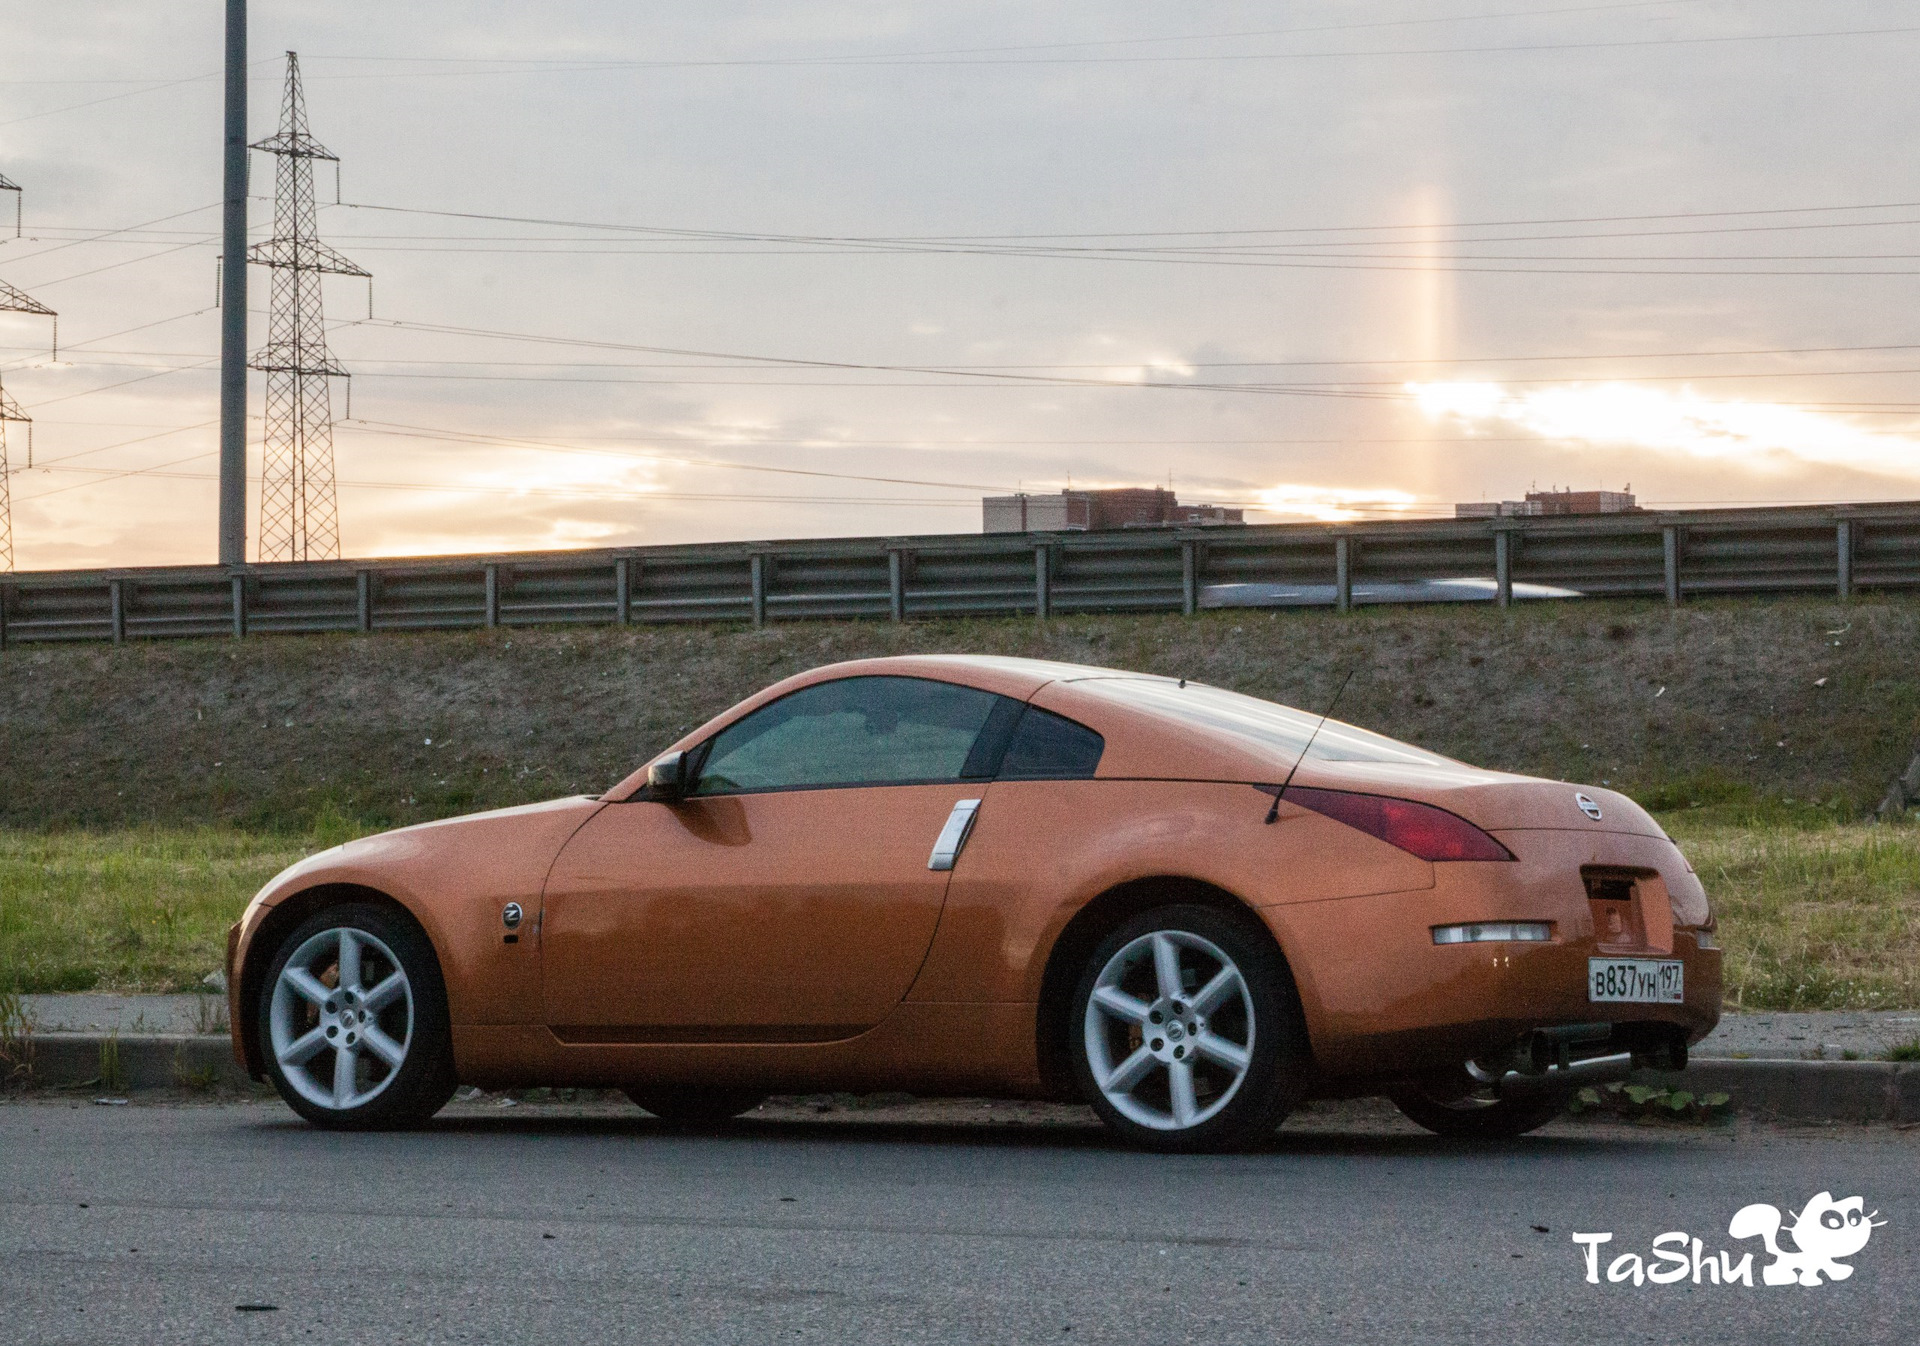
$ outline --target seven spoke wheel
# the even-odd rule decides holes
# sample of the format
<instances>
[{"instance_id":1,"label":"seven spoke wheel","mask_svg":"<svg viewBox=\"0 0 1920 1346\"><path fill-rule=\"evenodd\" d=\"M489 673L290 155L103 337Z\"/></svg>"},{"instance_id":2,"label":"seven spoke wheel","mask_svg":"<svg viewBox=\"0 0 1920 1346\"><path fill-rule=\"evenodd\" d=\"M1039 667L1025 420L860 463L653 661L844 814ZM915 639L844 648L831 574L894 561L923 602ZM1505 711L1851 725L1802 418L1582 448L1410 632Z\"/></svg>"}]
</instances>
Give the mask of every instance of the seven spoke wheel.
<instances>
[{"instance_id":1,"label":"seven spoke wheel","mask_svg":"<svg viewBox=\"0 0 1920 1346\"><path fill-rule=\"evenodd\" d=\"M415 925L381 908L356 904L323 911L297 928L284 941L270 969L260 1002L261 1039L273 1081L287 1102L308 1119L326 1126L402 1126L425 1118L444 1104L453 1087L444 993L430 945Z\"/></svg>"},{"instance_id":2,"label":"seven spoke wheel","mask_svg":"<svg viewBox=\"0 0 1920 1346\"><path fill-rule=\"evenodd\" d=\"M1292 985L1277 949L1252 919L1203 907L1172 907L1146 913L1109 935L1089 958L1076 999L1072 1029L1075 1064L1085 1093L1106 1122L1138 1143L1160 1150L1229 1149L1269 1134L1297 1098L1304 1079L1304 1037Z\"/></svg>"}]
</instances>

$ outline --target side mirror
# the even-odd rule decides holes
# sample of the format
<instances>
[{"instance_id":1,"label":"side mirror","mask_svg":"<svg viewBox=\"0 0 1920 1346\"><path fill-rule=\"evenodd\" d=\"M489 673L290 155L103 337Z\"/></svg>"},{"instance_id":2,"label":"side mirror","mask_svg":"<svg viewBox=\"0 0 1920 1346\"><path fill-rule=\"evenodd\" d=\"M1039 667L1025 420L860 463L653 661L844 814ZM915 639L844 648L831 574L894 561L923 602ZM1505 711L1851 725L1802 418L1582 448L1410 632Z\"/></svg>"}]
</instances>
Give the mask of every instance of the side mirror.
<instances>
[{"instance_id":1,"label":"side mirror","mask_svg":"<svg viewBox=\"0 0 1920 1346\"><path fill-rule=\"evenodd\" d=\"M685 752L676 751L665 755L651 764L648 771L647 799L670 803L685 797L691 787L686 778L687 761Z\"/></svg>"}]
</instances>

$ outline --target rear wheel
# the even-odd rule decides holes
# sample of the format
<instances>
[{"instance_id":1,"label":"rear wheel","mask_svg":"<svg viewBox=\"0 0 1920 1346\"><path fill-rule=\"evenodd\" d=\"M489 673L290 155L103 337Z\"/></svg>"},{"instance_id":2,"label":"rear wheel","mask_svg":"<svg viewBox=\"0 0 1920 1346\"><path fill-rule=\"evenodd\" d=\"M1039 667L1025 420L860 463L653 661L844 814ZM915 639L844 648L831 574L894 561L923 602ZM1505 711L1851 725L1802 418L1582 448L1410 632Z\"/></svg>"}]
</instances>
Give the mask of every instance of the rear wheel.
<instances>
[{"instance_id":1,"label":"rear wheel","mask_svg":"<svg viewBox=\"0 0 1920 1346\"><path fill-rule=\"evenodd\" d=\"M1395 1090L1389 1097L1406 1117L1435 1134L1452 1138L1485 1140L1514 1138L1537 1129L1563 1112L1572 1094L1559 1092L1532 1099L1500 1099L1489 1085L1464 1067L1445 1075L1409 1083Z\"/></svg>"},{"instance_id":2,"label":"rear wheel","mask_svg":"<svg viewBox=\"0 0 1920 1346\"><path fill-rule=\"evenodd\" d=\"M667 1122L685 1126L714 1126L757 1108L767 1098L764 1093L749 1090L672 1086L642 1086L625 1090L629 1098L638 1106Z\"/></svg>"},{"instance_id":3,"label":"rear wheel","mask_svg":"<svg viewBox=\"0 0 1920 1346\"><path fill-rule=\"evenodd\" d=\"M1269 1136L1303 1094L1308 1060L1304 1027L1293 985L1280 953L1254 919L1199 906L1169 906L1144 913L1113 931L1089 957L1073 1000L1071 1051L1081 1091L1108 1126L1137 1146L1161 1151L1194 1152L1239 1148Z\"/></svg>"},{"instance_id":4,"label":"rear wheel","mask_svg":"<svg viewBox=\"0 0 1920 1346\"><path fill-rule=\"evenodd\" d=\"M437 960L427 938L411 920L379 905L356 903L325 909L302 923L285 938L269 966L257 1012L259 1036L271 1080L290 1107L317 1126L342 1129L402 1128L423 1122L445 1105L455 1087L446 997Z\"/></svg>"}]
</instances>

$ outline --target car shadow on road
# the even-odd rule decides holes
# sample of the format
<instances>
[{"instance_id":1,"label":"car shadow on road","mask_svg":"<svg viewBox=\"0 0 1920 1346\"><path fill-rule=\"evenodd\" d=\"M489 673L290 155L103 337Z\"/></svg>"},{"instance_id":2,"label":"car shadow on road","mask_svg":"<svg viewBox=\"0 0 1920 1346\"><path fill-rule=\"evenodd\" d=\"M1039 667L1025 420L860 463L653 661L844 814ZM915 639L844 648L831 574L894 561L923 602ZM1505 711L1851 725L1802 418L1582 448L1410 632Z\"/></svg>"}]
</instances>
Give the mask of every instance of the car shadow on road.
<instances>
[{"instance_id":1,"label":"car shadow on road","mask_svg":"<svg viewBox=\"0 0 1920 1346\"><path fill-rule=\"evenodd\" d=\"M901 1145L1141 1154L1094 1121L950 1120L864 1116L824 1116L816 1118L744 1118L717 1126L695 1127L670 1124L647 1115L518 1108L485 1113L469 1112L441 1114L422 1130L437 1136L609 1137L708 1144ZM1510 1155L1518 1157L1587 1156L1670 1148L1698 1137L1689 1132L1615 1127L1552 1131L1511 1140L1462 1142L1415 1131L1388 1132L1372 1126L1347 1129L1320 1124L1309 1130L1280 1129L1269 1141L1240 1154L1240 1158L1389 1158Z\"/></svg>"}]
</instances>

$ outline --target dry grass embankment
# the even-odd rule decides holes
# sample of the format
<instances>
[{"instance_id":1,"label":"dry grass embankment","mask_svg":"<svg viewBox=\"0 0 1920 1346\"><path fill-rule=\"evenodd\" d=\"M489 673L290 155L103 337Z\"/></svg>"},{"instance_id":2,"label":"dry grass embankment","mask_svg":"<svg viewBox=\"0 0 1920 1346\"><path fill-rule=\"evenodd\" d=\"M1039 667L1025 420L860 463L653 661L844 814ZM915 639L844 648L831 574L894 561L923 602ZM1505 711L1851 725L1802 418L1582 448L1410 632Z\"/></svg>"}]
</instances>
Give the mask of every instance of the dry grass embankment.
<instances>
[{"instance_id":1,"label":"dry grass embankment","mask_svg":"<svg viewBox=\"0 0 1920 1346\"><path fill-rule=\"evenodd\" d=\"M1920 718L1920 600L1802 601L1703 602L1678 609L1620 603L1366 609L1345 617L1323 611L917 623L798 623L754 631L735 626L567 629L14 648L0 653L0 827L228 824L300 832L328 818L372 827L604 787L668 742L766 682L821 663L876 654L961 651L1040 656L1183 675L1306 707L1319 707L1348 667L1358 667L1339 716L1476 763L1568 779L1611 782L1658 808L1757 808L1821 800L1838 815L1870 806L1911 753Z\"/></svg>"}]
</instances>

